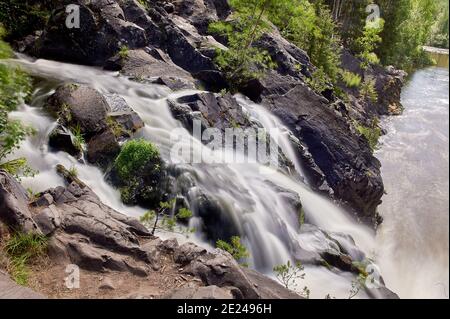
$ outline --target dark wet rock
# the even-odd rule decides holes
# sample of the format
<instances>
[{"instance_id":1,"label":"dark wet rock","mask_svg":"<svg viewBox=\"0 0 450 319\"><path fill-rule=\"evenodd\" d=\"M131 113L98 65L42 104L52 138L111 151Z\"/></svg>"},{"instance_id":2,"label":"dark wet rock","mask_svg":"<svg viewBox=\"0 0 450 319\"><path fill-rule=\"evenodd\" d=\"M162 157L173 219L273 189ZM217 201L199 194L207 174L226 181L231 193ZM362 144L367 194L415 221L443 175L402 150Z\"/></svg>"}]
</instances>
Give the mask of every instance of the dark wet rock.
<instances>
[{"instance_id":1,"label":"dark wet rock","mask_svg":"<svg viewBox=\"0 0 450 319\"><path fill-rule=\"evenodd\" d=\"M169 105L175 117L176 118L181 121L184 126L192 131L193 127L193 120L200 119L205 128L211 127L216 128L224 132L228 128L238 128L236 127L247 128L252 126L252 125L247 115L244 113L242 108L233 97L229 94L222 96L217 96L212 93L199 93L194 95L184 96L174 101L169 101Z\"/></svg>"},{"instance_id":2,"label":"dark wet rock","mask_svg":"<svg viewBox=\"0 0 450 319\"><path fill-rule=\"evenodd\" d=\"M32 217L32 215L28 207L28 196L26 190L10 175L4 171L0 170L0 219L13 230L29 233L40 233L39 229Z\"/></svg>"},{"instance_id":3,"label":"dark wet rock","mask_svg":"<svg viewBox=\"0 0 450 319\"><path fill-rule=\"evenodd\" d=\"M327 232L315 226L308 224L301 225L300 236L304 242L312 243L313 247L309 247L321 257L318 259L316 258L312 263L317 263L331 267L335 267L341 270L357 273L360 271L355 265L355 263L361 263L365 260L366 256L356 245L354 241L350 236L338 233ZM300 255L299 257L300 261L304 262ZM310 261L306 261L306 263L311 263Z\"/></svg>"},{"instance_id":4,"label":"dark wet rock","mask_svg":"<svg viewBox=\"0 0 450 319\"><path fill-rule=\"evenodd\" d=\"M288 75L297 78L311 77L311 74L314 68L310 61L307 53L285 39L277 32L273 31L272 33L266 33L259 39L255 45L262 48L268 52L272 58L272 59L277 65L277 72L282 75Z\"/></svg>"},{"instance_id":5,"label":"dark wet rock","mask_svg":"<svg viewBox=\"0 0 450 319\"><path fill-rule=\"evenodd\" d=\"M44 194L32 203L34 206L41 207L47 207L51 205L54 201L53 197L49 194Z\"/></svg>"},{"instance_id":6,"label":"dark wet rock","mask_svg":"<svg viewBox=\"0 0 450 319\"><path fill-rule=\"evenodd\" d=\"M43 33L36 42L36 46L32 51L36 53L39 57L93 65L103 65L106 60L118 52L122 46L126 46L132 49L145 46L147 42L147 38L145 30L139 26L131 22L125 20L124 12L116 1L103 0L89 1L79 0L70 2L80 5L80 29L74 28L70 29L66 27L66 14L64 5L57 5Z\"/></svg>"},{"instance_id":7,"label":"dark wet rock","mask_svg":"<svg viewBox=\"0 0 450 319\"><path fill-rule=\"evenodd\" d=\"M82 155L82 151L75 141L73 136L68 129L61 125L59 125L49 134L49 146L57 150L63 151L79 159Z\"/></svg>"},{"instance_id":8,"label":"dark wet rock","mask_svg":"<svg viewBox=\"0 0 450 319\"><path fill-rule=\"evenodd\" d=\"M89 141L87 149L87 158L90 163L97 164L102 167L106 166L114 160L120 151L120 146L115 135L110 128L95 136Z\"/></svg>"},{"instance_id":9,"label":"dark wet rock","mask_svg":"<svg viewBox=\"0 0 450 319\"><path fill-rule=\"evenodd\" d=\"M199 72L194 75L196 79L200 80L202 85L206 90L215 92L219 92L223 90L228 90L229 88L229 84L226 79L224 75L224 74L219 71L213 70L205 70Z\"/></svg>"},{"instance_id":10,"label":"dark wet rock","mask_svg":"<svg viewBox=\"0 0 450 319\"><path fill-rule=\"evenodd\" d=\"M163 55L158 58L156 58L147 52L149 50L130 50L126 58L123 59L119 58L119 68L113 64L114 60L112 60L107 64L106 68L111 69L121 69L121 73L140 81L146 81L158 84L162 84L161 81L167 81L171 80L169 88L177 89L194 88L194 79L189 73L172 63L169 58L164 59ZM173 82L177 83L175 87ZM184 84L180 87L180 83Z\"/></svg>"},{"instance_id":11,"label":"dark wet rock","mask_svg":"<svg viewBox=\"0 0 450 319\"><path fill-rule=\"evenodd\" d=\"M56 114L58 114L64 125L71 127L79 126L83 134L88 136L92 136L102 131L107 127L106 118L109 108L104 96L94 89L84 85L69 84L59 87L53 95L47 100L47 108Z\"/></svg>"},{"instance_id":12,"label":"dark wet rock","mask_svg":"<svg viewBox=\"0 0 450 319\"><path fill-rule=\"evenodd\" d=\"M117 123L121 132L116 132L117 137L121 137L121 135L125 135L129 138L131 133L134 133L145 126L145 124L139 116L127 103L124 98L116 94L106 94L104 96L109 106L110 110L108 117ZM112 124L108 123L110 127L110 129Z\"/></svg>"}]
</instances>

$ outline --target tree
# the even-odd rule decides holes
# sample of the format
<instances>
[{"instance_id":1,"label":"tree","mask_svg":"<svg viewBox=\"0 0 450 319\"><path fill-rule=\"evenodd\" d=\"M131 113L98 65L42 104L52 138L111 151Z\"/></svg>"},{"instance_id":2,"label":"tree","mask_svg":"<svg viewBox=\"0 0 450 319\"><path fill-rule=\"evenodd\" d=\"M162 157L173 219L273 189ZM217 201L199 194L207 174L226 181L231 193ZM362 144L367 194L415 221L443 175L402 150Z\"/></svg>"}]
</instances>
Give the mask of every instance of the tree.
<instances>
[{"instance_id":1,"label":"tree","mask_svg":"<svg viewBox=\"0 0 450 319\"><path fill-rule=\"evenodd\" d=\"M159 207L156 211L152 210L145 213L140 219L144 224L151 228L151 234L155 236L156 230L160 230L184 234L184 233L194 231L191 229L187 229L179 227L177 228L179 221L187 220L193 216L192 212L186 208L180 208L175 214L174 212L176 204L176 200L174 199L168 202L161 202Z\"/></svg>"},{"instance_id":2,"label":"tree","mask_svg":"<svg viewBox=\"0 0 450 319\"><path fill-rule=\"evenodd\" d=\"M297 281L305 278L306 274L304 273L304 269L303 265L299 262L293 264L289 261L285 264L279 265L274 267L273 270L277 279L282 285L288 289L293 289L298 286ZM305 298L309 298L310 294L308 287L304 287L301 293Z\"/></svg>"},{"instance_id":3,"label":"tree","mask_svg":"<svg viewBox=\"0 0 450 319\"><path fill-rule=\"evenodd\" d=\"M255 41L259 39L263 32L267 30L268 26L265 20L265 15L272 10L278 0L231 0L230 4L234 10L231 21L224 22L224 21L212 23L209 27L209 31L214 34L225 36L228 42L228 50L223 50L219 49L215 60L220 69L224 72L234 92L241 86L252 79L261 77L265 71L273 66L272 61L268 53L254 46Z\"/></svg>"},{"instance_id":4,"label":"tree","mask_svg":"<svg viewBox=\"0 0 450 319\"><path fill-rule=\"evenodd\" d=\"M384 65L392 65L410 71L418 67L425 65L430 62L422 48L427 42L430 37L432 25L433 26L437 12L437 6L435 0L381 0L377 2L381 8L382 16L385 21L385 26L381 36L383 41L377 52L381 60Z\"/></svg>"},{"instance_id":5,"label":"tree","mask_svg":"<svg viewBox=\"0 0 450 319\"><path fill-rule=\"evenodd\" d=\"M23 124L19 121L9 119L8 113L16 110L18 105L31 93L31 79L27 74L18 68L5 65L0 62L0 169L5 170L14 175L30 175L34 172L28 167L26 159L22 158L6 160L6 157L12 154L26 137L34 132L32 129L22 125ZM1 40L4 32L0 25L0 59L11 57L12 51L8 45Z\"/></svg>"},{"instance_id":6,"label":"tree","mask_svg":"<svg viewBox=\"0 0 450 319\"><path fill-rule=\"evenodd\" d=\"M245 267L249 267L247 263L243 262L243 260L250 257L250 253L249 253L247 248L241 243L241 238L238 236L233 236L230 241L229 243L225 241L219 239L216 243L216 247L225 251L226 251L231 254L236 261L240 262L241 265Z\"/></svg>"}]
</instances>

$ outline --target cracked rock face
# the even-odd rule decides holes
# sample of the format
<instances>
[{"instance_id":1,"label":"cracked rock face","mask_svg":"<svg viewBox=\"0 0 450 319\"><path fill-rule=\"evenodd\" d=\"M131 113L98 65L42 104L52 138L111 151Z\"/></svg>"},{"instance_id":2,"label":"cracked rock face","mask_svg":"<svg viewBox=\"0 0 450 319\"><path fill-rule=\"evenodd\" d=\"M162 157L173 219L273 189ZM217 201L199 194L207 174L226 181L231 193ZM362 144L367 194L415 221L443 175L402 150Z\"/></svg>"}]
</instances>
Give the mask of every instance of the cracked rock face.
<instances>
[{"instance_id":1,"label":"cracked rock face","mask_svg":"<svg viewBox=\"0 0 450 319\"><path fill-rule=\"evenodd\" d=\"M23 232L37 231L46 235L49 239L48 254L52 262L63 265L74 264L92 272L105 273L111 271L127 273L138 277L147 278L151 272L161 269L161 263L169 261L175 269L179 269L180 274L189 274L198 280L202 286L186 286L167 293L167 298L288 298L299 298L298 295L284 288L272 280L247 269L240 267L230 254L221 250L208 251L192 243L186 243L179 245L176 239L162 240L151 235L147 228L135 219L123 215L103 204L93 192L81 182L72 181L65 187L59 187L45 191L34 203L29 203L28 198L24 196L24 191L14 179L2 170L0 176L0 195L7 200L1 202L0 219L10 227ZM107 284L105 289L112 289Z\"/></svg>"}]
</instances>

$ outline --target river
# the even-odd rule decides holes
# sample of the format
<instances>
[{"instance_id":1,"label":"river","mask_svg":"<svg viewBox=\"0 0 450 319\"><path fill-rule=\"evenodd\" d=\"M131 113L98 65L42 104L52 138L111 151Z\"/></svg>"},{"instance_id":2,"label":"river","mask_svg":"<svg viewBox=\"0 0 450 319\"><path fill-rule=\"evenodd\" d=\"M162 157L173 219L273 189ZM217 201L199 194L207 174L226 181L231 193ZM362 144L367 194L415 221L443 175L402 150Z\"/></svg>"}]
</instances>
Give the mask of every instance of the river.
<instances>
[{"instance_id":1,"label":"river","mask_svg":"<svg viewBox=\"0 0 450 319\"><path fill-rule=\"evenodd\" d=\"M378 251L377 261L381 268L387 286L404 298L448 298L449 288L449 108L449 69L433 67L418 71L412 75L402 94L402 102L405 108L404 114L398 117L388 117L381 122L388 133L381 140L380 147L376 154L382 164L382 174L387 194L383 199L383 203L378 210L384 218L384 222L379 230L377 241Z\"/></svg>"}]
</instances>

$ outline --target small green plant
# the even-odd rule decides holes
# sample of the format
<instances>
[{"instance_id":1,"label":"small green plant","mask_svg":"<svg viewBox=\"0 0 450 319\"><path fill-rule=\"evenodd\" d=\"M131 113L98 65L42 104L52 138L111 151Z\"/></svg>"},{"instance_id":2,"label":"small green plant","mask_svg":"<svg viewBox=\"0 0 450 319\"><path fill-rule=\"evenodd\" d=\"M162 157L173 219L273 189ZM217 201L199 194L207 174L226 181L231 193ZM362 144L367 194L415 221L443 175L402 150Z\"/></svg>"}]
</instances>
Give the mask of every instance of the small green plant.
<instances>
[{"instance_id":1,"label":"small green plant","mask_svg":"<svg viewBox=\"0 0 450 319\"><path fill-rule=\"evenodd\" d=\"M193 229L187 229L180 227L177 228L179 221L184 221L189 219L194 215L189 209L185 208L180 208L177 212L170 215L171 211L175 209L176 204L176 200L174 199L167 202L161 202L159 207L157 211L153 210L148 211L139 219L142 223L152 228L151 232L153 236L157 230L173 232L184 234L193 232Z\"/></svg>"},{"instance_id":2,"label":"small green plant","mask_svg":"<svg viewBox=\"0 0 450 319\"><path fill-rule=\"evenodd\" d=\"M68 171L70 177L74 178L78 177L78 171L76 167L74 166L72 166Z\"/></svg>"},{"instance_id":3,"label":"small green plant","mask_svg":"<svg viewBox=\"0 0 450 319\"><path fill-rule=\"evenodd\" d=\"M129 54L129 48L126 46L124 45L120 47L119 52L120 53L118 53L121 59L125 59L128 58Z\"/></svg>"},{"instance_id":4,"label":"small green plant","mask_svg":"<svg viewBox=\"0 0 450 319\"><path fill-rule=\"evenodd\" d=\"M132 133L124 129L113 117L109 116L108 118L107 116L107 123L108 127L112 130L113 134L118 138L124 136L124 135L131 136L132 134Z\"/></svg>"},{"instance_id":5,"label":"small green plant","mask_svg":"<svg viewBox=\"0 0 450 319\"><path fill-rule=\"evenodd\" d=\"M302 227L305 223L306 216L303 207L299 210L298 217L300 227Z\"/></svg>"},{"instance_id":6,"label":"small green plant","mask_svg":"<svg viewBox=\"0 0 450 319\"><path fill-rule=\"evenodd\" d=\"M352 286L349 295L348 299L352 299L356 297L363 288L364 290L366 278L364 275L360 274L353 282L352 280Z\"/></svg>"},{"instance_id":7,"label":"small green plant","mask_svg":"<svg viewBox=\"0 0 450 319\"><path fill-rule=\"evenodd\" d=\"M241 242L241 238L238 236L233 236L230 241L229 243L225 241L219 239L216 243L216 247L225 251L226 251L232 255L235 260L239 262L242 266L247 267L248 267L248 263L246 263L242 261L250 257L250 254L248 250Z\"/></svg>"},{"instance_id":8,"label":"small green plant","mask_svg":"<svg viewBox=\"0 0 450 319\"><path fill-rule=\"evenodd\" d=\"M350 88L359 87L362 80L360 75L359 77L359 75L346 70L341 70L340 75L345 85Z\"/></svg>"},{"instance_id":9,"label":"small green plant","mask_svg":"<svg viewBox=\"0 0 450 319\"><path fill-rule=\"evenodd\" d=\"M83 150L83 146L84 146L86 142L83 134L82 131L80 124L76 124L78 125L73 126L71 130L73 135L73 139L74 145L81 153Z\"/></svg>"},{"instance_id":10,"label":"small green plant","mask_svg":"<svg viewBox=\"0 0 450 319\"><path fill-rule=\"evenodd\" d=\"M377 149L378 141L382 134L382 131L380 127L377 119L374 119L371 124L370 126L365 126L359 123L355 123L355 126L358 132L365 137L365 138L368 142L372 150L374 151Z\"/></svg>"},{"instance_id":11,"label":"small green plant","mask_svg":"<svg viewBox=\"0 0 450 319\"><path fill-rule=\"evenodd\" d=\"M32 262L46 253L47 245L47 238L44 236L35 234L15 233L6 243L4 249L11 260L11 267L10 271L13 278L19 285L25 285L28 283L29 271L28 267Z\"/></svg>"},{"instance_id":12,"label":"small green plant","mask_svg":"<svg viewBox=\"0 0 450 319\"><path fill-rule=\"evenodd\" d=\"M320 68L318 68L312 73L312 77L306 79L306 83L310 86L312 90L319 94L320 94L325 91L331 87L329 81L329 79L325 72Z\"/></svg>"},{"instance_id":13,"label":"small green plant","mask_svg":"<svg viewBox=\"0 0 450 319\"><path fill-rule=\"evenodd\" d=\"M376 103L378 100L378 94L375 87L376 82L374 79L370 78L366 78L362 84L361 85L360 90L360 94L361 98L365 100L369 99L372 103Z\"/></svg>"},{"instance_id":14,"label":"small green plant","mask_svg":"<svg viewBox=\"0 0 450 319\"><path fill-rule=\"evenodd\" d=\"M293 264L289 261L285 264L279 265L274 267L273 270L277 279L282 285L288 289L293 289L298 286L297 280L304 279L306 275L304 271L303 265L299 262ZM302 290L301 295L305 297L305 298L309 298L310 294L310 290L305 286Z\"/></svg>"}]
</instances>

